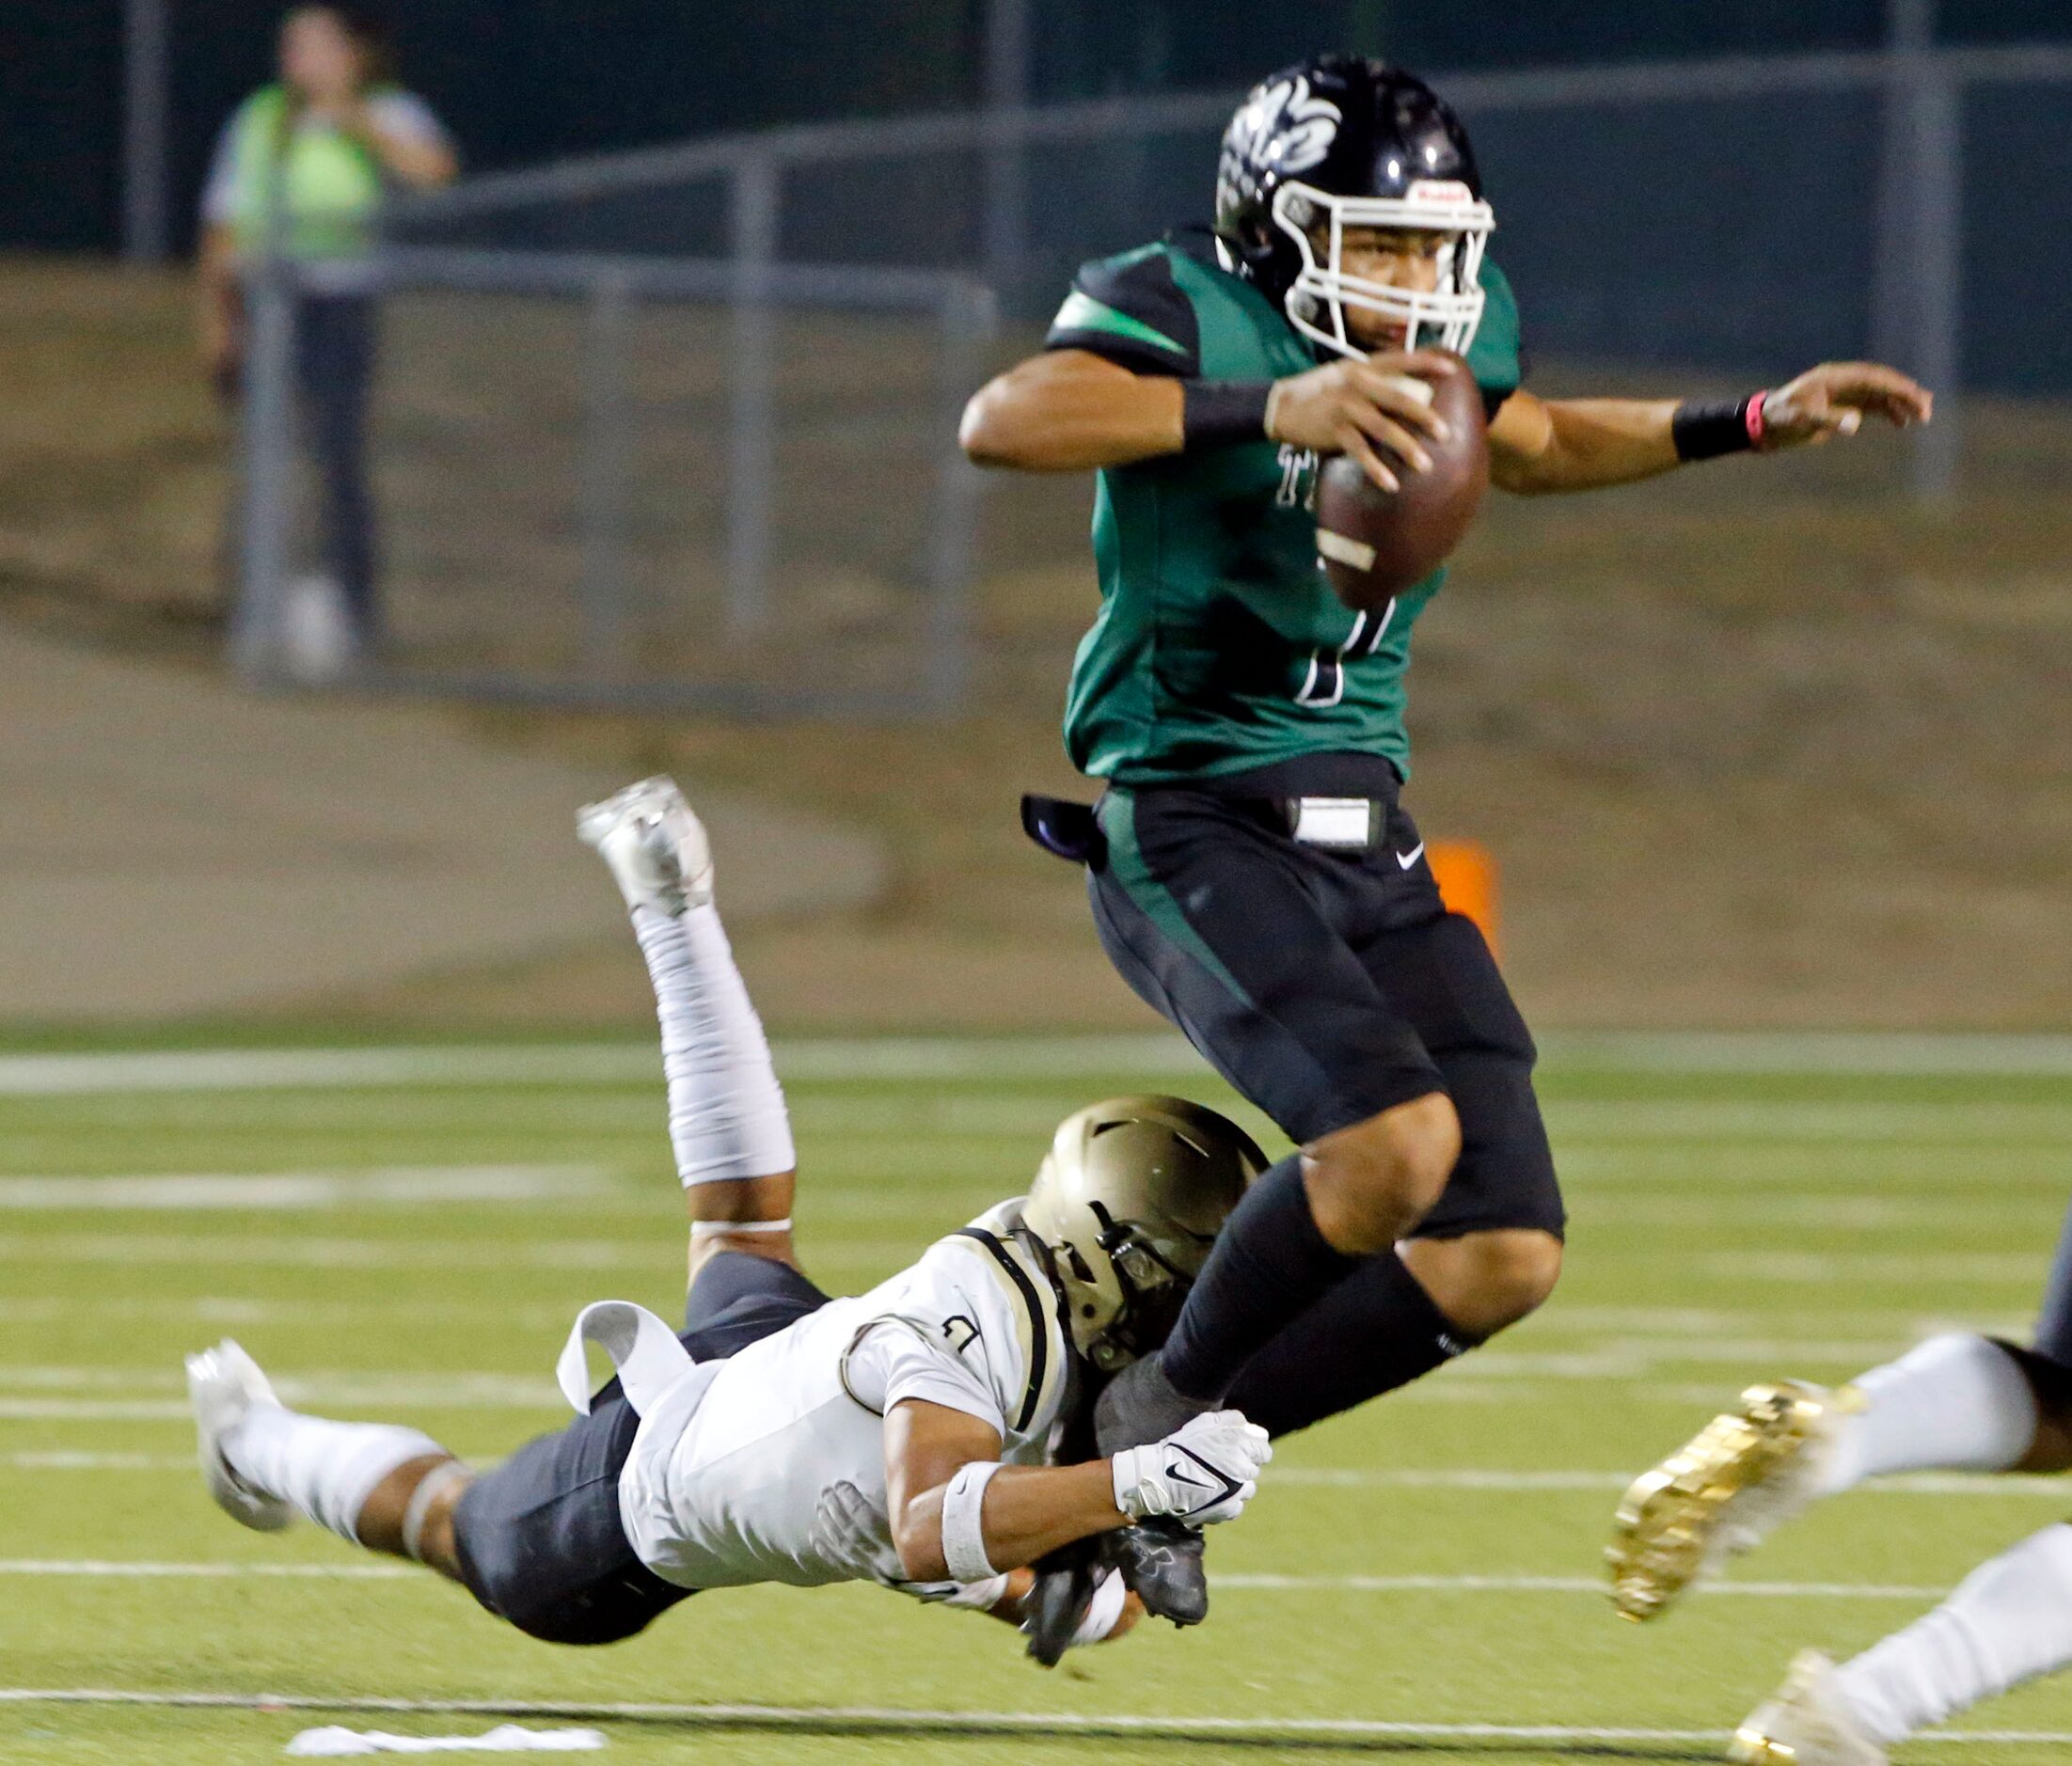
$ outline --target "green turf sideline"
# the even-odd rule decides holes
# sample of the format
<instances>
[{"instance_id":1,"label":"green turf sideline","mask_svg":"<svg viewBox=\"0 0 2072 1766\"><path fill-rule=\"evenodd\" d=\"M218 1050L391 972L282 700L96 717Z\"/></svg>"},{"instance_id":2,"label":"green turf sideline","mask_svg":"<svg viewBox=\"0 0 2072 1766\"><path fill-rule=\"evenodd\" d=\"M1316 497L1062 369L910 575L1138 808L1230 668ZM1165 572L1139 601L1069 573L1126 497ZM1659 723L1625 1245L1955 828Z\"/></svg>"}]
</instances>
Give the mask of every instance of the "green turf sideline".
<instances>
[{"instance_id":1,"label":"green turf sideline","mask_svg":"<svg viewBox=\"0 0 2072 1766\"><path fill-rule=\"evenodd\" d=\"M0 1096L134 1092L462 1086L504 1083L622 1084L657 1078L660 1061L654 1044L630 1043L42 1053L0 1056ZM1550 1035L1545 1054L1552 1064L1656 1073L2072 1077L2072 1036L1682 1033ZM779 1068L797 1082L877 1080L945 1080L1081 1076L1113 1070L1146 1075L1201 1073L1200 1058L1176 1034L1125 1033L1007 1039L931 1037L789 1039L777 1045Z\"/></svg>"},{"instance_id":2,"label":"green turf sideline","mask_svg":"<svg viewBox=\"0 0 2072 1766\"><path fill-rule=\"evenodd\" d=\"M180 1709L561 1718L657 1723L735 1729L855 1730L903 1733L1016 1734L1054 1732L1123 1738L1148 1735L1213 1740L1291 1737L1574 1742L1587 1754L1605 1743L1718 1742L1731 1737L1730 1729L1421 1722L1307 1717L1235 1718L1149 1714L918 1710L874 1706L794 1707L675 1703L331 1697L235 1693L173 1693L99 1689L0 1689L0 1703L136 1706ZM2042 1730L1943 1730L1918 1737L1911 1744L2001 1744L2062 1746L2072 1742L2072 1732Z\"/></svg>"}]
</instances>

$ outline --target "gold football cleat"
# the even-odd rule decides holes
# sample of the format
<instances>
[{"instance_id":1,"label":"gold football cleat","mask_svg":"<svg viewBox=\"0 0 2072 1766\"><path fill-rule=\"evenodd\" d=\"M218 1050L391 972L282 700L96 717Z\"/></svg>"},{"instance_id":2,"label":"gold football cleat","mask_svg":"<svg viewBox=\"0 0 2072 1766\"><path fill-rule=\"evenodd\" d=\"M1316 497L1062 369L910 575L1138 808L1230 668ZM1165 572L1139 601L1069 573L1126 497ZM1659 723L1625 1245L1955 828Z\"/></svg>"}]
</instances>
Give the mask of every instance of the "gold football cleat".
<instances>
[{"instance_id":1,"label":"gold football cleat","mask_svg":"<svg viewBox=\"0 0 2072 1766\"><path fill-rule=\"evenodd\" d=\"M1617 1510L1613 1540L1606 1550L1615 1605L1621 1616L1637 1622L1652 1618L1728 1556L1749 1548L1809 1501L1835 1417L1860 1409L1861 1395L1846 1385L1832 1392L1808 1382L1783 1380L1745 1389L1738 1411L1717 1415L1685 1445L1630 1485Z\"/></svg>"}]
</instances>

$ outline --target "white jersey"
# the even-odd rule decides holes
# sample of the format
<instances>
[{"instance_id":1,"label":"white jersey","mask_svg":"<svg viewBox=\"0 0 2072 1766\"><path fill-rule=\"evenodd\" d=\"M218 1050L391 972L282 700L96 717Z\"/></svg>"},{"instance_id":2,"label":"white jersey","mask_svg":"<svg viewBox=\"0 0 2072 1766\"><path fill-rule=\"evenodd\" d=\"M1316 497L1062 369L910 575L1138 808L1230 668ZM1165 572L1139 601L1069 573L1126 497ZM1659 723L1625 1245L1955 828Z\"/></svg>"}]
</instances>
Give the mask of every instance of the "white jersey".
<instances>
[{"instance_id":1,"label":"white jersey","mask_svg":"<svg viewBox=\"0 0 2072 1766\"><path fill-rule=\"evenodd\" d=\"M836 1301L726 1360L693 1367L648 1406L620 1480L621 1516L641 1562L674 1585L702 1588L772 1582L804 1586L866 1578L934 1598L953 1597L955 1585L906 1585L889 1528L882 1418L900 1400L923 1399L971 1414L999 1432L1006 1463L1045 1464L1075 1376L1057 1293L1033 1250L1016 1238L1020 1203L1008 1203L931 1247L918 1262L865 1295Z\"/></svg>"}]
</instances>

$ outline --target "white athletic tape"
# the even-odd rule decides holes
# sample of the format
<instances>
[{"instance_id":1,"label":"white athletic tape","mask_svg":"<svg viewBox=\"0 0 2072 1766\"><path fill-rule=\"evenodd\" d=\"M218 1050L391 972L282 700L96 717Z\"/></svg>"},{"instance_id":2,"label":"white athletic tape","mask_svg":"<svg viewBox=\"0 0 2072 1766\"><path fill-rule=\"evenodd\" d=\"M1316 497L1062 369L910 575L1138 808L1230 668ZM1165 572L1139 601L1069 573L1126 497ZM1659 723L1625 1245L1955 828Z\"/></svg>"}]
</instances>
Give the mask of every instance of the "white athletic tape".
<instances>
[{"instance_id":1,"label":"white athletic tape","mask_svg":"<svg viewBox=\"0 0 2072 1766\"><path fill-rule=\"evenodd\" d=\"M1000 1573L989 1557L984 1535L983 1507L985 1492L994 1475L1003 1469L999 1462L973 1461L959 1468L944 1490L941 1513L941 1529L944 1561L950 1579L961 1584L977 1584L994 1579Z\"/></svg>"},{"instance_id":2,"label":"white athletic tape","mask_svg":"<svg viewBox=\"0 0 2072 1766\"><path fill-rule=\"evenodd\" d=\"M457 1482L465 1480L471 1474L459 1459L452 1459L431 1470L420 1479L406 1506L401 1528L401 1541L406 1555L419 1564L425 1562L421 1549L422 1534L433 1504Z\"/></svg>"},{"instance_id":3,"label":"white athletic tape","mask_svg":"<svg viewBox=\"0 0 2072 1766\"><path fill-rule=\"evenodd\" d=\"M720 1237L786 1234L792 1230L793 1222L789 1216L779 1220L744 1222L725 1221L698 1221L691 1223L690 1236L693 1241Z\"/></svg>"}]
</instances>

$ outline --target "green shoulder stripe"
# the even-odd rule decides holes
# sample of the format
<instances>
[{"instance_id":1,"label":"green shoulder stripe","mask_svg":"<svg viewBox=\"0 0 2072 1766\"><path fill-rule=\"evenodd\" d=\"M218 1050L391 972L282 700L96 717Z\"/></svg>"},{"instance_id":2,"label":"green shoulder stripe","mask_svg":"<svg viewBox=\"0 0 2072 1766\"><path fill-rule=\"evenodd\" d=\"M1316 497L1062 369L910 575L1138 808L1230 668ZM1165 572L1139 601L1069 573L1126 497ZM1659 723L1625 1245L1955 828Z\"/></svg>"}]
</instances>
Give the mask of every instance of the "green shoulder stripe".
<instances>
[{"instance_id":1,"label":"green shoulder stripe","mask_svg":"<svg viewBox=\"0 0 2072 1766\"><path fill-rule=\"evenodd\" d=\"M1096 300L1077 289L1069 293L1052 323L1053 332L1077 331L1104 332L1161 348L1185 358L1190 353L1188 348L1144 322Z\"/></svg>"}]
</instances>

